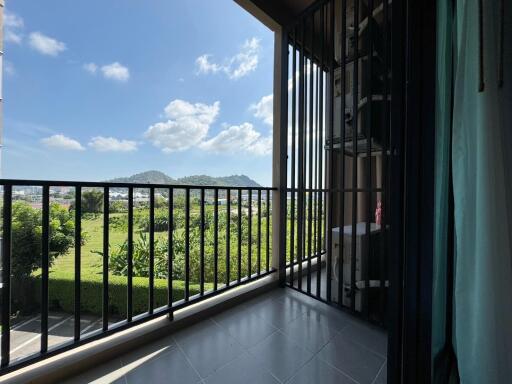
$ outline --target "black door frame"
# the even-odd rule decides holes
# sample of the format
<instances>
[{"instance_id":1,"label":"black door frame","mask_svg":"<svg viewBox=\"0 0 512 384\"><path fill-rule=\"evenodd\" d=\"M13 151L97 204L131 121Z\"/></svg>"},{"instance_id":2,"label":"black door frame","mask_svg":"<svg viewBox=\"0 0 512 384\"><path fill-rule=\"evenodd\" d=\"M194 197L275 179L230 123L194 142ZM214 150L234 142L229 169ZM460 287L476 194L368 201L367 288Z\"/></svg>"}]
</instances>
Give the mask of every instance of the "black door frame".
<instances>
[{"instance_id":1,"label":"black door frame","mask_svg":"<svg viewBox=\"0 0 512 384\"><path fill-rule=\"evenodd\" d=\"M435 122L436 38L436 1L426 0L393 0L392 81L391 123L396 133L392 148L392 179L391 186L392 206L402 206L402 212L392 215L392 226L403 230L392 231L392 247L395 258L390 265L391 285L389 303L388 383L431 383L432 293L434 206Z\"/></svg>"}]
</instances>

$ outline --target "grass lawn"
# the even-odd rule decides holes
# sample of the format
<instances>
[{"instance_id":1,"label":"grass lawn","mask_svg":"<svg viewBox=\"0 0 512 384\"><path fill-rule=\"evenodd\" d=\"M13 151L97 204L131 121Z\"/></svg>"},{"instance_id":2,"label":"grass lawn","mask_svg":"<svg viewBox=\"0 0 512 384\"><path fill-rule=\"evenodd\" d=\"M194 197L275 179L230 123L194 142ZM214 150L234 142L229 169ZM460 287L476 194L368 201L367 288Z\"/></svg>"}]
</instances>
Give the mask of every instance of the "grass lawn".
<instances>
[{"instance_id":1,"label":"grass lawn","mask_svg":"<svg viewBox=\"0 0 512 384\"><path fill-rule=\"evenodd\" d=\"M82 230L87 233L87 241L81 248L81 272L83 277L94 275L102 274L102 256L94 252L103 251L103 216L100 215L93 219L82 219ZM66 254L57 258L51 268L50 273L56 272L60 273L65 272L74 273L74 256L75 250L71 247ZM111 226L109 232L109 242L112 249L124 243L127 239L127 230L113 227ZM155 238L166 239L166 233L162 232L156 232ZM124 213L112 213L110 217L118 217L127 216ZM140 229L134 225L134 238Z\"/></svg>"}]
</instances>

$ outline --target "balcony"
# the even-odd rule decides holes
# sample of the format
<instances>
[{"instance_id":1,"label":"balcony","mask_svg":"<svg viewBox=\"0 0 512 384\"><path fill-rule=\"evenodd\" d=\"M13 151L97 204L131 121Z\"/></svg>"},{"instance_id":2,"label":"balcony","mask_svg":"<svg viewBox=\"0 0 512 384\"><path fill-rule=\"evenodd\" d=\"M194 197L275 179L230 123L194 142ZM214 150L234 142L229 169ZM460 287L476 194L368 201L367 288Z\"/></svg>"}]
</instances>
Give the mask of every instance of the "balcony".
<instances>
[{"instance_id":1,"label":"balcony","mask_svg":"<svg viewBox=\"0 0 512 384\"><path fill-rule=\"evenodd\" d=\"M376 2L377 14L363 2L348 10L336 9L341 2L330 0L316 2L297 13L295 22L276 27L274 97L273 158L273 188L29 180L0 180L2 227L1 262L1 374L11 381L70 382L141 382L214 383L218 382L281 383L385 383L387 379L387 344L389 268L398 256L391 251L390 232L401 211L393 208L391 153L389 44L379 61L367 60L371 53L346 50L347 42L377 52L372 40L379 30L388 34L391 2ZM21 221L18 202L22 195L20 188L31 188L30 209ZM36 257L28 270L20 253L27 245L37 243L30 255ZM361 33L349 33L348 20L354 19ZM58 192L67 194L66 202L59 201ZM377 220L377 213L384 205L384 213ZM32 216L32 227L23 221Z\"/></svg>"},{"instance_id":2,"label":"balcony","mask_svg":"<svg viewBox=\"0 0 512 384\"><path fill-rule=\"evenodd\" d=\"M275 232L272 223L274 189L170 185L2 180L3 221L2 266L4 278L2 288L2 370L13 375L25 371L30 377L33 366L45 358L49 361L95 348L95 343L109 343L114 337L137 338L135 352L127 340L120 343L115 355L121 357L103 356L100 361L111 360L100 367L94 367L70 382L95 379L108 382L120 379L138 383L143 378L173 377L178 382L216 382L227 379L236 382L244 375L258 382L310 382L308 378L321 377L327 382L368 383L385 382L386 334L382 329L363 321L357 311L348 314L326 296L331 282L327 277L325 248L321 247L301 262L287 254L286 280L290 288L277 288L278 277L275 271L279 263L273 258L272 245ZM40 221L41 267L21 283L15 274L19 244L19 202L14 191L30 186L37 201L32 203ZM73 220L72 281L64 284L60 279L62 265L49 262L54 246L50 231L56 231L55 191L65 187L71 199L69 214ZM86 257L83 228L91 219L87 214L88 204L83 196L95 190L103 203L101 215L92 220L99 220L102 250L98 256L102 263L97 269L100 283L92 284L83 268ZM135 233L146 231L146 270L139 265ZM154 338L154 329L150 332L152 321L159 321L160 327L166 328L156 342L141 346ZM165 277L159 266L158 241L164 241ZM121 232L127 237L120 262L115 250ZM127 211L113 213L114 202L123 202ZM163 210L170 224L162 225L158 216ZM23 307L19 299L29 302L27 296L38 305ZM90 366L90 352L88 359L71 373ZM145 210L149 221L134 220ZM113 225L126 215L126 227ZM65 368L57 376L59 380L70 374ZM179 231L184 237L183 249L179 247ZM121 275L112 261L122 264ZM90 289L95 293L94 305L91 301ZM309 237L312 247L317 237ZM175 269L181 269L183 273L177 277ZM321 243L326 243L320 231Z\"/></svg>"},{"instance_id":3,"label":"balcony","mask_svg":"<svg viewBox=\"0 0 512 384\"><path fill-rule=\"evenodd\" d=\"M102 365L77 376L67 379L67 383L111 382L120 383L167 382L186 383L326 383L368 383L381 384L386 382L386 334L380 329L367 324L358 319L288 288L277 288L145 346L117 357Z\"/></svg>"}]
</instances>

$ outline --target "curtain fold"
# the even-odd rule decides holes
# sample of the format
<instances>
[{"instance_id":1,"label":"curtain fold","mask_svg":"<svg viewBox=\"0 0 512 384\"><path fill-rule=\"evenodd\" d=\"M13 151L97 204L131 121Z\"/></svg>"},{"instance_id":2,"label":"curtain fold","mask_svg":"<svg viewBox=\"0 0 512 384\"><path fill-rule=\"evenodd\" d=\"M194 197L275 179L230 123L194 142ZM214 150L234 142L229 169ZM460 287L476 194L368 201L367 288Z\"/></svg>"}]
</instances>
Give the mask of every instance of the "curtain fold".
<instances>
[{"instance_id":1,"label":"curtain fold","mask_svg":"<svg viewBox=\"0 0 512 384\"><path fill-rule=\"evenodd\" d=\"M504 46L508 63L512 42L510 35L510 2L505 15L501 14L501 0L487 0L482 2L483 24L479 23L478 0L458 0L456 8L457 32L454 73L452 159L456 256L455 264L454 299L454 341L461 382L494 384L510 382L512 375L512 259L510 200L512 196L511 183L512 174L511 137L512 122L510 114L511 104L508 96L511 83L505 72L504 87L499 88L498 75L500 55L500 19L505 16L506 32ZM481 65L485 87L483 92L479 92ZM479 61L480 49L483 49L483 61ZM480 31L483 35L482 45L479 45Z\"/></svg>"},{"instance_id":2,"label":"curtain fold","mask_svg":"<svg viewBox=\"0 0 512 384\"><path fill-rule=\"evenodd\" d=\"M437 54L436 63L437 67L436 76L436 138L435 179L434 244L433 284L432 337L432 362L434 382L442 382L440 376L444 376L447 370L447 356L444 350L446 342L447 306L447 285L448 236L449 204L450 151L452 114L452 37L453 11L451 1L438 1L437 6Z\"/></svg>"}]
</instances>

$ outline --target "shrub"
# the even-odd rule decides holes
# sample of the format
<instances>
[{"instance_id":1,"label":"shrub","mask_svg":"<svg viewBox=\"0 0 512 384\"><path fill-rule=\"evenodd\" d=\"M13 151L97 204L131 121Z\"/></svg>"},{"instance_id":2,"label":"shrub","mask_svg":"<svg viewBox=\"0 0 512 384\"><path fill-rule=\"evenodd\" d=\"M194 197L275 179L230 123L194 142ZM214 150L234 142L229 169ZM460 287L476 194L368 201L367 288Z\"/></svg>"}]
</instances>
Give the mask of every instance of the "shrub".
<instances>
[{"instance_id":1,"label":"shrub","mask_svg":"<svg viewBox=\"0 0 512 384\"><path fill-rule=\"evenodd\" d=\"M149 277L149 234L140 232L137 240L133 241L133 275L140 277ZM128 242L126 240L124 243L109 251L109 269L114 275L127 276L127 267ZM168 255L166 242L154 239L154 272L155 278L167 278ZM99 255L103 256L103 252L95 251Z\"/></svg>"},{"instance_id":2,"label":"shrub","mask_svg":"<svg viewBox=\"0 0 512 384\"><path fill-rule=\"evenodd\" d=\"M74 272L68 272L52 271L49 277L49 301L50 309L70 313L74 313ZM91 274L82 277L81 286L81 312L101 316L102 312L103 283L101 274ZM109 275L109 313L117 316L126 317L127 295L127 277ZM132 296L133 314L147 312L148 308L149 287L147 278L133 277ZM167 279L154 279L154 308L167 305ZM24 282L29 285L36 304L40 309L41 286L40 277L33 277ZM184 281L173 281L173 301L184 299ZM199 293L199 285L190 285L190 296ZM211 289L211 285L207 285L207 289Z\"/></svg>"}]
</instances>

